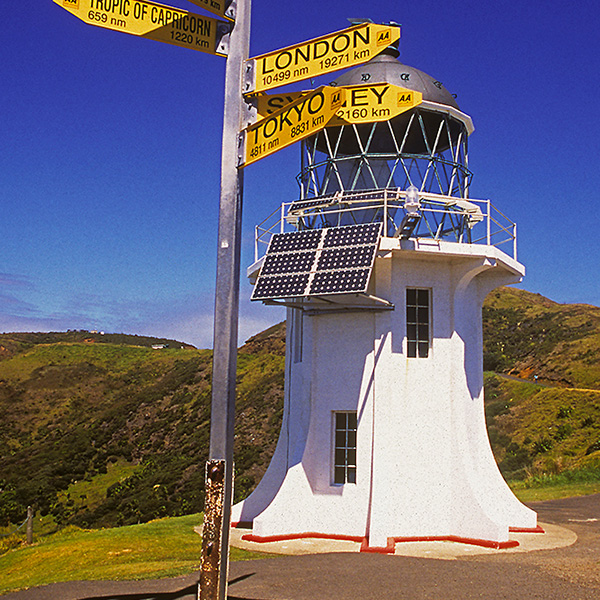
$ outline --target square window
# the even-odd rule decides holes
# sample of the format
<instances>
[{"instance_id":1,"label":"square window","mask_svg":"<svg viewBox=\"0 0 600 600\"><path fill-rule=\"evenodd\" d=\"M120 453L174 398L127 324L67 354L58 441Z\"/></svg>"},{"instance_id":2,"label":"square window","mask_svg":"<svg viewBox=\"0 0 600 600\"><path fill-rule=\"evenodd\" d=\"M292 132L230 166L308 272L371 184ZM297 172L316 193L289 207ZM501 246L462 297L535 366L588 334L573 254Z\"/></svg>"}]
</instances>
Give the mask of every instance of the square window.
<instances>
[{"instance_id":1,"label":"square window","mask_svg":"<svg viewBox=\"0 0 600 600\"><path fill-rule=\"evenodd\" d=\"M406 289L406 326L407 348L407 357L412 358L427 358L429 354L430 340L430 289Z\"/></svg>"},{"instance_id":2,"label":"square window","mask_svg":"<svg viewBox=\"0 0 600 600\"><path fill-rule=\"evenodd\" d=\"M357 415L356 411L334 412L334 440L333 457L334 461L333 470L333 480L334 484L356 483L356 451L357 429Z\"/></svg>"}]
</instances>

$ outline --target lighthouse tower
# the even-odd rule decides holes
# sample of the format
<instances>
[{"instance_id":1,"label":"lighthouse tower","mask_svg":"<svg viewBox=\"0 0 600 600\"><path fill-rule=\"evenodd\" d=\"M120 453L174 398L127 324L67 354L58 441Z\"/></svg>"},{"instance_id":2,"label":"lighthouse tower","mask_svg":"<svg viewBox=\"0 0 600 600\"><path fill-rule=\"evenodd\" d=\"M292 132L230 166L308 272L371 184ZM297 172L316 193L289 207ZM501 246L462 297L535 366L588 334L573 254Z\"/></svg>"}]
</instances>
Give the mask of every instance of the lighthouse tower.
<instances>
[{"instance_id":1,"label":"lighthouse tower","mask_svg":"<svg viewBox=\"0 0 600 600\"><path fill-rule=\"evenodd\" d=\"M521 281L525 269L516 259L516 226L487 202L469 198L468 140L473 123L439 81L398 61L395 49L391 49L337 78L337 86L366 86L352 97L365 98L371 84L385 83L423 95L421 104L386 121L336 124L303 141L299 199L282 205L281 213L257 227L257 256L248 273L254 285L253 300L288 306L284 414L279 441L270 466L253 494L233 508L233 521L253 528L248 540L263 541L312 536L361 541L363 550L394 552L395 544L404 540L456 540L498 547L510 546L509 530L536 530L536 514L516 500L498 470L489 444L484 416L482 350L482 303L489 292L499 286Z\"/></svg>"}]
</instances>

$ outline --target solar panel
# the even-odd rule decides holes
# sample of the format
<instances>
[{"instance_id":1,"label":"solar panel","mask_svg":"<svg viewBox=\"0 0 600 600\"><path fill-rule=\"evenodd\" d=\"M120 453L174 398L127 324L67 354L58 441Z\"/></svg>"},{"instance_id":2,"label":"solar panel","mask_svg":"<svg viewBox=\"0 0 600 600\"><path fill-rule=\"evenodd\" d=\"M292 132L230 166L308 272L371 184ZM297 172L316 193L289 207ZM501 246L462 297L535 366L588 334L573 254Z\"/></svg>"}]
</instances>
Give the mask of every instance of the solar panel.
<instances>
[{"instance_id":1,"label":"solar panel","mask_svg":"<svg viewBox=\"0 0 600 600\"><path fill-rule=\"evenodd\" d=\"M327 229L324 244L324 248L339 246L350 246L372 244L377 242L381 228L381 223L370 223L372 224L355 225L340 227L336 227Z\"/></svg>"},{"instance_id":2,"label":"solar panel","mask_svg":"<svg viewBox=\"0 0 600 600\"><path fill-rule=\"evenodd\" d=\"M318 247L322 234L322 230L305 230L295 232L276 234L272 236L267 253L267 255L273 253L315 249Z\"/></svg>"},{"instance_id":3,"label":"solar panel","mask_svg":"<svg viewBox=\"0 0 600 600\"><path fill-rule=\"evenodd\" d=\"M376 246L372 245L368 246L354 246L329 249L323 249L320 254L317 266L317 271L340 269L352 267L371 267Z\"/></svg>"},{"instance_id":4,"label":"solar panel","mask_svg":"<svg viewBox=\"0 0 600 600\"><path fill-rule=\"evenodd\" d=\"M304 211L311 208L315 208L321 206L326 206L334 203L334 195L327 196L323 196L306 200L300 200L292 202L288 211L290 213L295 213L300 211Z\"/></svg>"},{"instance_id":5,"label":"solar panel","mask_svg":"<svg viewBox=\"0 0 600 600\"><path fill-rule=\"evenodd\" d=\"M309 272L316 259L316 249L315 251L299 252L288 252L272 254L267 255L263 266L261 270L261 275L272 275L290 273Z\"/></svg>"},{"instance_id":6,"label":"solar panel","mask_svg":"<svg viewBox=\"0 0 600 600\"><path fill-rule=\"evenodd\" d=\"M374 223L313 230L307 230L273 235L252 295L252 300L282 299L315 295L358 293L366 291L369 282L382 225L381 223Z\"/></svg>"},{"instance_id":7,"label":"solar panel","mask_svg":"<svg viewBox=\"0 0 600 600\"><path fill-rule=\"evenodd\" d=\"M371 270L372 269L351 269L335 271L325 271L316 273L310 286L309 295L321 295L341 293L357 293L365 291L367 286Z\"/></svg>"},{"instance_id":8,"label":"solar panel","mask_svg":"<svg viewBox=\"0 0 600 600\"><path fill-rule=\"evenodd\" d=\"M267 277L259 277L254 289L251 300L286 298L298 297L303 296L307 286L309 278L309 273L303 273L301 274L290 274Z\"/></svg>"}]
</instances>

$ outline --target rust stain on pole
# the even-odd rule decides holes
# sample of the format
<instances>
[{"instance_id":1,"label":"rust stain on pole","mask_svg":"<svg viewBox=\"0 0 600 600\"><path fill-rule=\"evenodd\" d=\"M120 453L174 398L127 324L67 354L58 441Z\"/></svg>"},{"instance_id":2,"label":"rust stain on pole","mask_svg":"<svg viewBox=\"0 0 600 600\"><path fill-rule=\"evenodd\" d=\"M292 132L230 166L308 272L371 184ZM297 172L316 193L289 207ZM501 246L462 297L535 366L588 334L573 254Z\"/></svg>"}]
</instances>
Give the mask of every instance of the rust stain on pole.
<instances>
[{"instance_id":1,"label":"rust stain on pole","mask_svg":"<svg viewBox=\"0 0 600 600\"><path fill-rule=\"evenodd\" d=\"M225 492L225 460L210 460L206 462L205 485L205 507L202 540L202 558L200 582L200 600L213 600L218 598L220 586L221 556L221 535L223 523L223 515Z\"/></svg>"}]
</instances>

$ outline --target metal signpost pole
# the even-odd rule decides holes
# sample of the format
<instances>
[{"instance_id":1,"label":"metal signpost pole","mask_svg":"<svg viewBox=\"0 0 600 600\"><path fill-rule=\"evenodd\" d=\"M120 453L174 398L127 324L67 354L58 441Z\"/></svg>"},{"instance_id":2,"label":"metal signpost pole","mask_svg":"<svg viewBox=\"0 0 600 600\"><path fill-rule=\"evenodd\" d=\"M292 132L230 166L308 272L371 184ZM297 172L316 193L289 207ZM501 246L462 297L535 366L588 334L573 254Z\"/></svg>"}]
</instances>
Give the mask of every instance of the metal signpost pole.
<instances>
[{"instance_id":1,"label":"metal signpost pole","mask_svg":"<svg viewBox=\"0 0 600 600\"><path fill-rule=\"evenodd\" d=\"M246 108L242 95L242 81L245 61L249 52L250 16L251 0L237 0L235 23L231 36L226 71L221 171L221 191L219 213L217 268L215 303L211 419L209 460L206 467L205 504L201 571L199 597L203 600L226 600L230 523L233 486L233 451L239 296L243 169L238 167L239 134L245 125L244 120Z\"/></svg>"}]
</instances>

